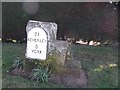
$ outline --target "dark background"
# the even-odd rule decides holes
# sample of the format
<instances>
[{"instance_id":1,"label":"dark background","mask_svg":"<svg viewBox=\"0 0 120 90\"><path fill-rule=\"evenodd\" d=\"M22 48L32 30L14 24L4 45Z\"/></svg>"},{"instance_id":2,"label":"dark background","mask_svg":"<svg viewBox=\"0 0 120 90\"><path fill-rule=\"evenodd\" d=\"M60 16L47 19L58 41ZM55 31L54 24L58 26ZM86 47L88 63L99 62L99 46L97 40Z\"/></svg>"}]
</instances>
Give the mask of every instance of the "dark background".
<instances>
[{"instance_id":1,"label":"dark background","mask_svg":"<svg viewBox=\"0 0 120 90\"><path fill-rule=\"evenodd\" d=\"M81 38L88 41L92 40L99 41L107 41L105 40L117 41L118 39L118 13L120 13L119 10L119 3L99 2L54 2L41 2L37 3L27 2L28 3L22 2L3 2L2 5L2 37L3 41L10 38L12 39L16 39L21 41L26 38L27 35L26 30L26 26L28 21L31 20L36 20L48 22L54 22L58 24L57 40L58 39L73 38L76 40L81 39Z\"/></svg>"}]
</instances>

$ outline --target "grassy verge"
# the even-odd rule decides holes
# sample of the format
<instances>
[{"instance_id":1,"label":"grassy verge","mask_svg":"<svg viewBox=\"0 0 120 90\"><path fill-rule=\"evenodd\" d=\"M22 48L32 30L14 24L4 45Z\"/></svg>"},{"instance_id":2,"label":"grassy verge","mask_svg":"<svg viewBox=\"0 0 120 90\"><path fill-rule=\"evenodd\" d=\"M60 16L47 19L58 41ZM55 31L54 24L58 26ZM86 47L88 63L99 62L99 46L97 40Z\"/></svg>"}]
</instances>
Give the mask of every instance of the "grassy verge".
<instances>
[{"instance_id":1,"label":"grassy verge","mask_svg":"<svg viewBox=\"0 0 120 90\"><path fill-rule=\"evenodd\" d=\"M24 79L18 76L14 76L6 75L3 80L3 85L4 83L3 88L60 88L64 87L56 84L50 83L43 83L35 84L35 81L30 80L26 79Z\"/></svg>"},{"instance_id":2,"label":"grassy verge","mask_svg":"<svg viewBox=\"0 0 120 90\"><path fill-rule=\"evenodd\" d=\"M23 60L25 57L25 49L26 51L25 46L27 44L3 44L2 49L3 49L2 52L2 57L3 55L2 60L2 65L3 63L2 70L2 76L3 74L2 80L2 84L3 82L2 87L5 88L61 88L64 86L60 85L59 85L51 83L39 83L38 85L34 85L35 83L35 81L24 79L18 76L10 76L7 72L11 66L14 59L18 56L22 58Z\"/></svg>"},{"instance_id":3,"label":"grassy verge","mask_svg":"<svg viewBox=\"0 0 120 90\"><path fill-rule=\"evenodd\" d=\"M86 70L87 75L88 79L88 84L87 88L114 88L118 87L118 53L117 49L115 49L108 47L98 47L88 46L76 45L72 45L71 48L72 58L73 56L76 60L80 60L81 62L81 67ZM26 88L61 88L64 86L51 83L41 83L36 86L36 85L33 84L36 82L32 81L16 76L10 76L7 72L7 71L10 67L12 63L12 60L18 56L20 56L23 60L25 57L25 45L27 44L3 44L2 50L3 48L2 55L3 53L2 57L3 69L2 68L3 74L2 72L3 76L2 78L3 82L3 87L6 88Z\"/></svg>"},{"instance_id":4,"label":"grassy verge","mask_svg":"<svg viewBox=\"0 0 120 90\"><path fill-rule=\"evenodd\" d=\"M86 70L88 78L88 87L101 88L117 88L118 86L118 50L111 47L104 47L96 46L98 47L90 46L74 45L71 46L71 51L73 56L76 60L80 60L81 62L81 67Z\"/></svg>"}]
</instances>

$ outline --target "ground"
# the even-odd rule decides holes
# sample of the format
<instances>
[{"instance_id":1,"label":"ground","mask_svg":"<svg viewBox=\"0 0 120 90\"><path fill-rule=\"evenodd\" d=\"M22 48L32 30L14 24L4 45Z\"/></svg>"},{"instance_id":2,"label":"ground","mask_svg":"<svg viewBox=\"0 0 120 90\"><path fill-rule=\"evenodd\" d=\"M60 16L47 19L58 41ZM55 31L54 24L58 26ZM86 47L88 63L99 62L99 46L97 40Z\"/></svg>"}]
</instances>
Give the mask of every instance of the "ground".
<instances>
[{"instance_id":1,"label":"ground","mask_svg":"<svg viewBox=\"0 0 120 90\"><path fill-rule=\"evenodd\" d=\"M87 74L88 82L88 86L87 84L86 88L114 88L118 87L118 50L115 48L111 47L107 47L95 46L97 47L92 46L74 45L72 45L71 48L72 58L73 56L76 60L80 60L81 62L81 67ZM49 83L39 83L37 86L33 84L36 82L34 81L22 78L18 76L12 76L7 72L11 66L13 61L17 56L21 57L21 59L25 59L25 56L26 44L18 44L14 43L12 44L4 43L2 49L2 85L3 88L62 88L66 86L64 86L59 84Z\"/></svg>"}]
</instances>

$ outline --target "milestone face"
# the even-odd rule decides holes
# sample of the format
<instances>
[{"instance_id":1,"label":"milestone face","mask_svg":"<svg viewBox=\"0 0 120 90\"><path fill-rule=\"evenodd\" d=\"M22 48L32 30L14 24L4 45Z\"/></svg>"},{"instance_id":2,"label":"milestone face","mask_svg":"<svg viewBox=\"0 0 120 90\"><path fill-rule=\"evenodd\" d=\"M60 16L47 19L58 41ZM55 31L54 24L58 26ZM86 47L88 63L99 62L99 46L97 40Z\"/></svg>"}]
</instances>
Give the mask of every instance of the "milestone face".
<instances>
[{"instance_id":1,"label":"milestone face","mask_svg":"<svg viewBox=\"0 0 120 90\"><path fill-rule=\"evenodd\" d=\"M30 59L38 59L45 60L46 59L47 47L47 37L46 33L43 29L36 27L34 28L32 28L27 34L27 46L26 53L26 57Z\"/></svg>"}]
</instances>

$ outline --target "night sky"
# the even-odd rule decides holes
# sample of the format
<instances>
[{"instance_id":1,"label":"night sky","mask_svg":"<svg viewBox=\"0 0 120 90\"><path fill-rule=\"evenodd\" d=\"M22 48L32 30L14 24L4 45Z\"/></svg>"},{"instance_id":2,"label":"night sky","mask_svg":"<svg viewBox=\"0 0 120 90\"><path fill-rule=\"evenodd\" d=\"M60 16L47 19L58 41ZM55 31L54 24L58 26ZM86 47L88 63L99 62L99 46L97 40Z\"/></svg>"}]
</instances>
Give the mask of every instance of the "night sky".
<instances>
[{"instance_id":1,"label":"night sky","mask_svg":"<svg viewBox=\"0 0 120 90\"><path fill-rule=\"evenodd\" d=\"M19 3L15 2L3 2L2 5L2 37L5 38L21 39L26 38L26 27L28 20L35 20L49 22L54 22L58 24L58 29L57 36L58 40L59 38L70 37L80 38L91 39L101 38L106 39L115 39L117 38L118 28L118 12L119 8L118 7L118 3L102 2L76 2L72 3L68 2L61 3L49 2L50 3L44 2L34 3L26 2L28 3L23 2Z\"/></svg>"}]
</instances>

